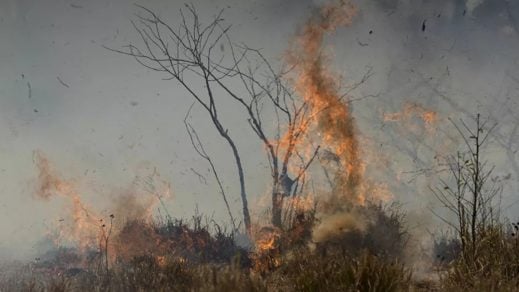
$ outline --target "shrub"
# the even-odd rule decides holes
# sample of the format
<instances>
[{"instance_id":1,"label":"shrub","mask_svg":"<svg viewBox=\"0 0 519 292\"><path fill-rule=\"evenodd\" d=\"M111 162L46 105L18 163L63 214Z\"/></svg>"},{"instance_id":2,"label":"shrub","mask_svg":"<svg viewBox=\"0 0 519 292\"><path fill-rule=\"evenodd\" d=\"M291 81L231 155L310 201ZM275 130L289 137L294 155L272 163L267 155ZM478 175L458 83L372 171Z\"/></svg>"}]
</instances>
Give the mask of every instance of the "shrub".
<instances>
[{"instance_id":1,"label":"shrub","mask_svg":"<svg viewBox=\"0 0 519 292\"><path fill-rule=\"evenodd\" d=\"M328 253L325 257L317 253L301 252L285 263L282 267L280 271L288 281L286 285L296 291L398 291L407 290L409 286L412 273L396 260L390 260L370 254L367 250L354 257L338 252Z\"/></svg>"}]
</instances>

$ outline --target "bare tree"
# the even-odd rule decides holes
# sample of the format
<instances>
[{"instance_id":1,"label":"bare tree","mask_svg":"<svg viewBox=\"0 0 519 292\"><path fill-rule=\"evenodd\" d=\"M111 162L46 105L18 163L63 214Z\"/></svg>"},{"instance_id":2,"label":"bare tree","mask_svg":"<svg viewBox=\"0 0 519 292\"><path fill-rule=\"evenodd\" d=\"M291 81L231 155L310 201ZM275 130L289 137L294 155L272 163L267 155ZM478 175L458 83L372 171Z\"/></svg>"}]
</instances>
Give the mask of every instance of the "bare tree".
<instances>
[{"instance_id":1,"label":"bare tree","mask_svg":"<svg viewBox=\"0 0 519 292\"><path fill-rule=\"evenodd\" d=\"M166 80L175 80L187 91L197 104L205 110L218 133L226 142L232 151L240 183L240 191L245 228L250 232L251 224L242 161L237 144L221 120L218 109L221 98L227 97L243 110L247 117L247 121L254 133L265 147L272 177L272 224L280 228L284 197L297 195L302 188L300 182L309 166L318 154L319 146L315 147L310 157L304 157L298 147L306 136L315 115L307 103L297 98L287 85L284 76L286 71L274 69L260 51L232 42L228 34L230 26L223 23L222 10L209 24L202 24L194 7L186 4L186 11L181 10L179 28L174 28L161 19L155 12L138 5L144 15L137 15L138 21L131 23L143 42L141 48L130 44L122 50L107 49L134 57L137 62L148 69L167 74ZM274 129L270 131L263 121L275 119ZM264 111L265 107L270 111L270 116ZM192 136L192 127L187 126Z\"/></svg>"},{"instance_id":2,"label":"bare tree","mask_svg":"<svg viewBox=\"0 0 519 292\"><path fill-rule=\"evenodd\" d=\"M467 151L458 152L456 156L452 156L449 160L449 165L451 181L441 180L441 185L432 191L435 196L449 212L457 217L454 222L434 212L433 213L455 230L458 235L464 255L475 259L477 255L477 244L487 228L497 223L499 219L499 206L495 206L495 200L502 190L497 181L492 180L493 167L488 167L482 156L482 149L495 126L487 127L488 120L482 121L478 113L473 130L462 120L459 125L453 123L462 138Z\"/></svg>"}]
</instances>

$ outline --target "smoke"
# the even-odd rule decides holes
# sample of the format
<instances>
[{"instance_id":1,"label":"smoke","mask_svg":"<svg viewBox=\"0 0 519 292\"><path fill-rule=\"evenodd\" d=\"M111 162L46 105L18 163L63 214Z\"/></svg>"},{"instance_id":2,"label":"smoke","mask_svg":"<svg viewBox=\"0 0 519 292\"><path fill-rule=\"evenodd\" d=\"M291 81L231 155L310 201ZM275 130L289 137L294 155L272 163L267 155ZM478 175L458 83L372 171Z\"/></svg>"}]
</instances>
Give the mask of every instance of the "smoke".
<instances>
[{"instance_id":1,"label":"smoke","mask_svg":"<svg viewBox=\"0 0 519 292\"><path fill-rule=\"evenodd\" d=\"M59 197L65 199L64 211L56 226L50 226L48 237L53 240L55 246L68 245L76 247L83 251L97 248L104 237L110 232L114 237L118 238L122 227L128 222L150 222L159 203L171 196L170 185L160 179L160 175L155 169L152 174L142 177L137 176L132 184L125 188L113 191L111 204L106 208L105 212L100 212L95 208L85 203L82 196L78 191L78 183L71 180L63 179L52 166L48 158L40 151L34 151L34 161L39 173L35 193L37 198L47 201ZM127 237L125 241L117 240L108 248L116 250L128 250L124 245L132 245L127 242L132 239ZM134 234L133 238L138 242L142 235Z\"/></svg>"},{"instance_id":2,"label":"smoke","mask_svg":"<svg viewBox=\"0 0 519 292\"><path fill-rule=\"evenodd\" d=\"M316 10L312 18L303 25L287 59L300 58L309 62L295 70L301 76L301 67L307 67L310 85L332 91L339 87L339 75L329 69L348 70L348 79L357 80L367 66L372 66L374 74L359 94L381 93L379 98L364 100L342 108L351 122L354 145L350 152L344 151L340 160L344 170L354 156L376 161L379 167L362 160L360 168L337 174L346 191L339 192L355 202L364 188L358 186L376 171L380 181L387 181L398 200L414 202L409 208L423 210L431 199L427 188L432 178L415 177L415 171L436 166L433 157L451 152L456 144L444 133L452 128L446 117L470 119L471 113L479 111L498 120L491 164L496 163L499 177L507 180L503 201L514 202L519 185L517 111L519 107L517 96L518 43L516 21L519 17L519 3L505 0L441 0L435 1L383 0L357 1L357 8L347 12L348 4L337 9L327 1L291 1L257 1L253 4L237 1L226 14L241 5L251 9L252 16L237 8L240 19L228 17L236 29L243 25L243 33L235 39L261 48L269 40L265 49L277 52L286 46L286 37L308 8L320 4L328 9L330 19L325 19L325 8ZM133 7L122 1L114 1L108 9L103 2L93 1L87 9L75 10L59 2L44 1L37 4L11 2L2 12L7 20L24 17L26 23L6 23L3 29L8 40L2 52L6 57L14 53L13 66L6 66L1 104L4 129L0 129L6 143L2 147L3 159L14 166L3 172L6 203L2 228L5 242L17 237L22 239L12 245L18 248L40 233L30 226L42 216L37 205L30 217L17 211L27 207L22 182L32 175L30 161L32 149L41 148L54 157L53 162L74 161L81 168L97 168L96 181L112 185L126 178L121 169L131 168L133 159L146 159L170 172L182 200L177 206L187 211L198 200L204 213L213 211L219 205L201 194L211 192L198 184L196 179L180 172L204 167L186 154L181 129L176 129L171 117L180 116L189 105L167 94L181 94L171 88L169 82L154 82L156 75L119 74L134 71L136 67L124 58L119 59L99 48L117 30L122 29L119 38L126 37L124 30ZM120 221L124 210L134 210L133 206L117 208L125 203L136 205L131 218L148 216L147 206L153 202L138 202L154 197L145 191L136 194L133 185L113 191L114 201L107 212L98 215L87 202L90 194L78 191L78 182L56 176L39 177L44 191L38 189L38 197L45 201L63 199L72 209L76 201L78 211L87 206L91 213L106 219L112 211ZM441 129L429 138L418 129L407 130L424 122L419 116L421 111L406 115L408 104L419 104L422 109L436 112L436 123L432 128ZM251 157L249 171L251 177L256 168L261 176L265 172L245 149L244 156ZM251 193L260 193L266 182L259 179L250 182ZM76 195L71 194L55 177L70 184ZM338 205L329 204L331 215L337 214L333 210L347 200L338 199ZM65 78L71 89L60 86L56 77ZM380 146L377 153L364 154L371 145ZM305 54L304 40L316 40ZM177 8L162 6L154 10L175 12ZM334 41L333 61L327 40ZM516 203L505 211L512 215L516 212ZM59 224L67 226L74 216L67 214L67 220ZM336 153L337 140L327 150ZM117 199L116 195L125 193L129 199ZM172 152L179 156L171 167ZM28 98L28 81L32 89L32 97ZM305 35L306 27L316 30ZM213 4L205 10L214 13ZM134 100L139 102L138 106L128 105ZM225 166L227 157L223 157L220 164ZM326 130L319 131L324 141ZM163 5L155 0L150 6ZM333 31L345 25L349 29ZM397 122L394 113L402 113ZM86 64L84 60L99 60ZM230 172L223 166L223 174ZM220 147L214 153L223 153ZM368 134L372 141L365 141Z\"/></svg>"},{"instance_id":3,"label":"smoke","mask_svg":"<svg viewBox=\"0 0 519 292\"><path fill-rule=\"evenodd\" d=\"M80 249L84 249L90 246L94 246L98 241L97 236L99 223L101 217L97 214L88 206L83 202L72 181L65 181L58 176L51 167L49 160L40 151L34 151L34 160L39 172L36 190L37 197L48 200L56 196L64 197L67 201L67 205L68 213L67 224L61 227L54 239L57 246L64 240L68 242L72 241L76 243ZM64 222L66 219L60 219L60 222Z\"/></svg>"},{"instance_id":4,"label":"smoke","mask_svg":"<svg viewBox=\"0 0 519 292\"><path fill-rule=\"evenodd\" d=\"M312 237L312 243L322 243L338 238L342 237L345 233L353 231L365 231L367 223L366 219L363 214L351 212L346 213L338 213L329 215L323 218L318 226L313 230Z\"/></svg>"}]
</instances>

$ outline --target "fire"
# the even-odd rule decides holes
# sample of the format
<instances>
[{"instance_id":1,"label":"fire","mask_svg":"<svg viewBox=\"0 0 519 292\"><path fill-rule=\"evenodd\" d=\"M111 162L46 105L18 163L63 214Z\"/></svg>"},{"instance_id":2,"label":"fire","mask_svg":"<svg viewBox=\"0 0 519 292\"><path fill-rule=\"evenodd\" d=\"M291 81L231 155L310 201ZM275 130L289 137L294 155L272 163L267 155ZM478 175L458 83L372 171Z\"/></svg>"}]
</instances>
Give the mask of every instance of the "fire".
<instances>
[{"instance_id":1,"label":"fire","mask_svg":"<svg viewBox=\"0 0 519 292\"><path fill-rule=\"evenodd\" d=\"M59 225L55 226L56 230L49 234L57 246L64 244L77 247L81 253L85 254L89 251L97 251L107 257L111 263L118 257L129 257L143 251L131 247L138 246L141 241L150 242L151 237L144 239L142 234L136 234L131 238L125 238L126 241L121 240L122 234L121 225L116 224L116 219L118 223L137 220L143 222L151 222L153 211L162 200L171 196L170 185L161 179L156 169L143 179L138 176L129 188L120 190L113 194L112 206L108 208L114 212L105 217L83 201L76 184L73 180L66 180L60 177L52 167L50 162L41 151L34 151L34 161L39 172L36 191L37 197L45 200L49 200L55 197L60 197L66 200L66 215L59 221ZM138 186L143 188L144 194L140 196Z\"/></svg>"},{"instance_id":2,"label":"fire","mask_svg":"<svg viewBox=\"0 0 519 292\"><path fill-rule=\"evenodd\" d=\"M336 4L328 4L323 6L318 13L305 24L293 47L289 51L287 55L287 63L295 68L294 88L308 106L311 112L312 129L320 138L322 144L336 155L344 171L338 172L335 181L335 188L334 193L344 195L350 200L359 202L363 200L358 192L358 188L362 180L364 167L361 161L356 133L357 131L354 119L348 104L343 102L343 99L339 93L339 83L335 74L328 69L329 63L323 51L324 37L340 26L350 25L358 10L349 1L341 1ZM308 129L302 129L305 133Z\"/></svg>"},{"instance_id":3,"label":"fire","mask_svg":"<svg viewBox=\"0 0 519 292\"><path fill-rule=\"evenodd\" d=\"M155 258L158 265L158 266L162 268L166 266L167 263L166 256L156 256Z\"/></svg>"},{"instance_id":4,"label":"fire","mask_svg":"<svg viewBox=\"0 0 519 292\"><path fill-rule=\"evenodd\" d=\"M300 139L294 142L300 153L311 154L316 144L320 146L320 161L331 188L328 197L320 196L319 206L317 215L319 219L317 225L313 227L312 238L314 242L322 241L352 230L362 230L368 218L362 218L353 213L354 206L362 206L369 200L387 200L393 197L387 186L381 183L375 183L366 178L366 170L371 160L362 158L369 150L360 147L360 134L349 103L345 102L345 97L341 94L340 76L332 70L324 42L326 36L334 32L337 28L350 25L357 13L357 9L349 0L340 0L322 6L304 25L286 55L286 62L292 70L288 78L309 114L308 122L300 123L299 129L288 129L279 143L287 148L287 142L294 133L302 133ZM428 125L433 124L437 116L433 113L423 110L420 114ZM263 248L268 249L272 240L260 243ZM307 209L308 204L302 204Z\"/></svg>"},{"instance_id":5,"label":"fire","mask_svg":"<svg viewBox=\"0 0 519 292\"><path fill-rule=\"evenodd\" d=\"M276 232L272 231L270 232L265 232L265 234L263 234L261 238L259 238L256 242L256 247L259 253L267 252L276 248L275 246L276 240L277 239L279 238L279 234Z\"/></svg>"},{"instance_id":6,"label":"fire","mask_svg":"<svg viewBox=\"0 0 519 292\"><path fill-rule=\"evenodd\" d=\"M262 227L256 235L255 249L255 253L252 257L254 268L254 270L263 273L275 268L279 267L281 263L281 256L280 243L282 231L274 227Z\"/></svg>"},{"instance_id":7,"label":"fire","mask_svg":"<svg viewBox=\"0 0 519 292\"><path fill-rule=\"evenodd\" d=\"M438 115L435 111L429 110L419 104L415 103L410 103L405 103L402 111L394 113L384 113L383 118L384 122L404 122L407 128L414 132L418 132L420 129L416 129L416 125L413 125L412 122L413 118L417 118L421 120L425 128L428 132L432 132L434 128L433 126L437 123L438 119Z\"/></svg>"},{"instance_id":8,"label":"fire","mask_svg":"<svg viewBox=\"0 0 519 292\"><path fill-rule=\"evenodd\" d=\"M88 247L95 246L99 240L99 232L101 217L83 202L72 181L62 180L51 168L49 161L41 152L37 151L34 156L36 165L39 171L39 177L36 195L43 199L48 200L54 196L60 196L66 198L70 206L69 215L72 220L72 224L67 224L63 227L55 240L56 242L67 241L76 243L80 249L84 250Z\"/></svg>"}]
</instances>

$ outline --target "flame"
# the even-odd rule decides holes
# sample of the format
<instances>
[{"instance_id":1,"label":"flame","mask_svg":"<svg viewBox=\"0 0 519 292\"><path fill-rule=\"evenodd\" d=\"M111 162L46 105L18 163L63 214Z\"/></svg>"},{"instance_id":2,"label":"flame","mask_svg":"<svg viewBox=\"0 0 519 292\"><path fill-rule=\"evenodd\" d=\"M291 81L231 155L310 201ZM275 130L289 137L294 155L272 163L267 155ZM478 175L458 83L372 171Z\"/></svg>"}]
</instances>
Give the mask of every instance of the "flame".
<instances>
[{"instance_id":1,"label":"flame","mask_svg":"<svg viewBox=\"0 0 519 292\"><path fill-rule=\"evenodd\" d=\"M39 171L38 183L36 195L41 198L47 200L55 196L61 196L68 200L70 214L69 215L72 220L72 224L66 224L61 228L55 241L60 243L61 240L70 241L77 243L78 247L83 250L91 246L95 246L99 241L99 229L101 217L82 201L80 196L73 182L63 180L53 171L47 158L41 152L37 151L34 154L35 163Z\"/></svg>"},{"instance_id":2,"label":"flame","mask_svg":"<svg viewBox=\"0 0 519 292\"><path fill-rule=\"evenodd\" d=\"M363 177L364 167L361 161L356 133L357 131L354 119L348 104L343 101L343 97L339 93L339 82L335 74L328 69L329 63L323 50L324 37L340 26L350 25L358 10L349 1L341 1L334 4L325 4L304 26L293 47L287 52L287 63L295 68L294 86L296 91L302 98L311 110L312 124L300 131L307 132L311 126L320 138L322 145L329 149L337 156L344 171L337 172L334 193L347 196L348 200L359 202L364 200L358 189Z\"/></svg>"},{"instance_id":3,"label":"flame","mask_svg":"<svg viewBox=\"0 0 519 292\"><path fill-rule=\"evenodd\" d=\"M418 118L422 121L426 131L430 133L434 130L434 126L438 120L438 116L437 112L427 109L423 106L417 103L406 102L403 107L403 109L401 112L389 113L383 113L383 122L404 122L407 128L413 132L418 132L421 130L417 128L417 125L412 123L413 118Z\"/></svg>"},{"instance_id":4,"label":"flame","mask_svg":"<svg viewBox=\"0 0 519 292\"><path fill-rule=\"evenodd\" d=\"M281 261L280 240L282 232L278 228L270 226L265 226L260 229L255 235L256 239L255 244L255 252L252 256L253 267L255 271L259 271L261 273L268 271L281 265Z\"/></svg>"},{"instance_id":5,"label":"flame","mask_svg":"<svg viewBox=\"0 0 519 292\"><path fill-rule=\"evenodd\" d=\"M155 259L159 267L164 268L166 266L167 262L166 260L166 256L156 256Z\"/></svg>"},{"instance_id":6,"label":"flame","mask_svg":"<svg viewBox=\"0 0 519 292\"><path fill-rule=\"evenodd\" d=\"M131 186L125 189L115 191L112 195L114 199L109 209L113 212L106 218L82 201L81 196L74 181L61 178L51 166L50 162L41 151L34 151L34 160L39 173L37 182L36 195L40 199L49 200L55 197L61 197L66 199L68 205L65 209L68 213L59 223L55 231L51 235L57 247L63 243L70 244L79 248L80 252L84 255L87 250L96 250L107 251L111 263L119 256L128 258L143 251L142 246L151 248L148 243L154 238L143 238L142 228L138 229L139 233L133 232L129 238L127 231L124 235L120 228L127 221L151 222L153 211L159 202L171 196L171 185L160 179L160 174L154 169L153 173L143 178L137 176ZM143 187L145 194L141 196L138 187ZM113 218L119 222L123 224L117 225Z\"/></svg>"},{"instance_id":7,"label":"flame","mask_svg":"<svg viewBox=\"0 0 519 292\"><path fill-rule=\"evenodd\" d=\"M367 219L354 213L353 207L365 204L368 199L387 200L393 196L385 184L375 183L365 178L368 160L362 159L363 155L369 154L367 149L360 150L360 135L350 105L340 93L340 76L332 70L324 42L326 36L334 32L337 28L350 25L358 10L349 0L340 0L323 5L304 25L286 55L286 63L293 69L289 77L295 90L311 113L309 123L301 123L301 131L312 141L297 141L302 153L312 153L307 149L314 149L313 144L317 143L322 147L320 160L323 168L330 168L333 175L329 177L328 170L325 169L325 174L331 185L331 191L325 200L321 200L318 212L319 222L312 230L312 237L314 242L324 241L352 230L363 230ZM421 113L425 122L433 123L436 118L434 114L424 111ZM283 146L293 132L287 131L280 141ZM266 241L265 247L269 247L270 241Z\"/></svg>"}]
</instances>

